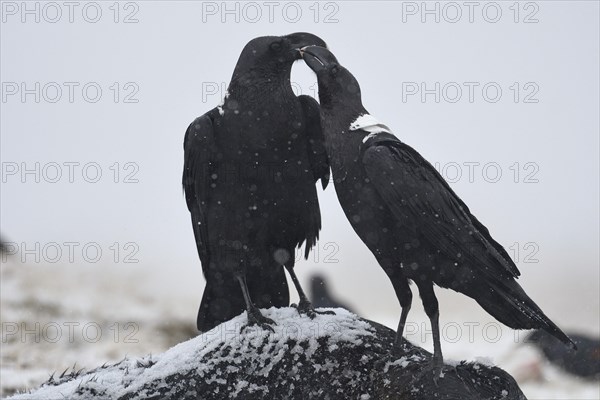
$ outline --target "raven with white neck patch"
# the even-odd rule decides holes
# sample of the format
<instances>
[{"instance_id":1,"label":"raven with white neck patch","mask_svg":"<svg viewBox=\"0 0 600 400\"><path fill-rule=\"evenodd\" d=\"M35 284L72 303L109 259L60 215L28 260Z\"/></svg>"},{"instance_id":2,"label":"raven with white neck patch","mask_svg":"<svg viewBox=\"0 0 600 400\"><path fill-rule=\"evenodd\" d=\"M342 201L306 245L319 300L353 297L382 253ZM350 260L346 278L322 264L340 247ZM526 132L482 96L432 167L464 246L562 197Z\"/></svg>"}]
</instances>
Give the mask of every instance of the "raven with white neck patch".
<instances>
[{"instance_id":1,"label":"raven with white neck patch","mask_svg":"<svg viewBox=\"0 0 600 400\"><path fill-rule=\"evenodd\" d=\"M438 302L434 292L434 285L455 290L474 299L489 313L499 321L514 329L542 329L570 346L575 345L542 311L527 295L515 279L521 274L503 247L492 238L487 228L476 218L435 169L416 151L393 135L389 128L370 116L362 104L359 84L351 73L340 65L332 53L321 47L307 47L302 50L304 60L317 75L321 110L321 120L338 199L354 230L373 253L391 281L402 308L395 344L401 346L403 329L412 303L411 280L418 288L426 313L431 320L434 342L433 371L439 371L443 363L438 319L439 315Z\"/></svg>"},{"instance_id":2,"label":"raven with white neck patch","mask_svg":"<svg viewBox=\"0 0 600 400\"><path fill-rule=\"evenodd\" d=\"M256 324L268 328L272 321L262 315L258 308L281 307L289 305L289 293L282 265L288 270L300 296L299 311L313 316L315 312L303 291L294 272L295 249L305 243L305 257L315 244L321 227L321 220L315 182L320 179L324 189L329 181L329 168L320 126L318 102L308 96L295 96L290 85L291 64L300 59L299 48L309 45L326 45L322 39L307 33L295 33L280 37L259 37L249 42L241 53L223 103L192 122L185 134L183 185L203 272L207 282L197 318L197 326L200 331L205 331L247 310L249 326Z\"/></svg>"}]
</instances>

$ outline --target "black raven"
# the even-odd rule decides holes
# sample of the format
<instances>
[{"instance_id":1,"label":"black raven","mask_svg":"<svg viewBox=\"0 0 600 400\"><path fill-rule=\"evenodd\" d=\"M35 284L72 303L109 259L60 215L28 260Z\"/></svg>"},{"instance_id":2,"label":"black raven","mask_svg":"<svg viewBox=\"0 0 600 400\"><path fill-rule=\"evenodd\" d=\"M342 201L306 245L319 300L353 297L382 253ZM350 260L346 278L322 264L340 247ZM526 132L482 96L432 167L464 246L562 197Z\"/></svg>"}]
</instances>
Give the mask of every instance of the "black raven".
<instances>
[{"instance_id":1,"label":"black raven","mask_svg":"<svg viewBox=\"0 0 600 400\"><path fill-rule=\"evenodd\" d=\"M372 117L362 105L359 84L351 73L339 64L332 53L321 47L309 47L302 50L304 60L317 74L321 112L321 120L338 199L354 230L369 248L391 280L402 309L395 343L400 346L405 322L412 303L411 281L417 285L426 313L431 320L434 342L434 368L439 369L443 363L438 320L439 315L438 302L434 292L434 284L460 292L474 299L489 313L501 322L514 329L543 329L564 342L574 346L573 342L557 327L527 295L515 279L521 274L503 247L492 238L487 228L471 213L466 205L453 191L438 172L415 150L394 136L389 128Z\"/></svg>"},{"instance_id":2,"label":"black raven","mask_svg":"<svg viewBox=\"0 0 600 400\"><path fill-rule=\"evenodd\" d=\"M0 253L3 253L8 251L7 247L5 243L0 236Z\"/></svg>"},{"instance_id":3,"label":"black raven","mask_svg":"<svg viewBox=\"0 0 600 400\"><path fill-rule=\"evenodd\" d=\"M316 274L318 275L314 275L310 278L311 288L311 295L312 303L315 308L343 308L349 311L354 312L351 307L339 301L332 296L330 292L328 282L324 276Z\"/></svg>"},{"instance_id":4,"label":"black raven","mask_svg":"<svg viewBox=\"0 0 600 400\"><path fill-rule=\"evenodd\" d=\"M203 332L247 310L249 325L271 323L257 308L289 305L289 294L283 266L288 270L300 296L299 311L314 315L312 307L304 294L294 273L295 249L305 243L305 257L315 244L321 227L321 220L315 182L320 178L324 189L329 181L329 168L320 126L318 102L308 96L296 96L291 89L290 76L293 63L300 58L299 48L313 44L325 46L324 40L307 33L295 33L286 36L254 38L244 47L236 66L223 103L192 122L185 133L183 185L204 275L207 281L197 319L197 328Z\"/></svg>"},{"instance_id":5,"label":"black raven","mask_svg":"<svg viewBox=\"0 0 600 400\"><path fill-rule=\"evenodd\" d=\"M560 345L552 336L545 332L539 330L532 333L525 338L525 343L531 343L541 350L548 361L560 367L565 371L577 376L588 379L600 379L600 339L578 334L568 334L577 346L577 352Z\"/></svg>"}]
</instances>

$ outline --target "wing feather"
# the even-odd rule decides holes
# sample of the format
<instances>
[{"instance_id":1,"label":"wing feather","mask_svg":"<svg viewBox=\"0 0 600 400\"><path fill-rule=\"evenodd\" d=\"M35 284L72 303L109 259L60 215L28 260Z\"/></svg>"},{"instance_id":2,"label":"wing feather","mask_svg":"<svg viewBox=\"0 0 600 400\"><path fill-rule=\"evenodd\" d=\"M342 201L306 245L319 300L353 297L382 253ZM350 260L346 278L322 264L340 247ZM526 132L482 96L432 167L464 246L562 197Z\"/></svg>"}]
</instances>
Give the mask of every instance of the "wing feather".
<instances>
[{"instance_id":1,"label":"wing feather","mask_svg":"<svg viewBox=\"0 0 600 400\"><path fill-rule=\"evenodd\" d=\"M184 143L184 164L182 182L187 205L190 211L195 239L203 270L206 274L209 262L208 239L207 212L208 197L211 179L211 163L215 145L213 123L210 112L194 120L189 126L185 134Z\"/></svg>"},{"instance_id":2,"label":"wing feather","mask_svg":"<svg viewBox=\"0 0 600 400\"><path fill-rule=\"evenodd\" d=\"M419 153L390 134L382 133L365 143L362 148L363 156L362 160L370 180L393 213L402 223L417 235L421 234L436 248L450 258L458 261L465 260L491 277L516 277L520 275L518 269L503 247L492 238L487 228L474 217L464 202L458 197L432 165L423 158Z\"/></svg>"},{"instance_id":3,"label":"wing feather","mask_svg":"<svg viewBox=\"0 0 600 400\"><path fill-rule=\"evenodd\" d=\"M300 95L299 99L302 105L306 123L306 133L308 141L309 158L315 179L315 182L320 179L323 189L328 186L330 175L330 169L329 160L326 152L325 141L320 122L320 107L314 98L306 95Z\"/></svg>"}]
</instances>

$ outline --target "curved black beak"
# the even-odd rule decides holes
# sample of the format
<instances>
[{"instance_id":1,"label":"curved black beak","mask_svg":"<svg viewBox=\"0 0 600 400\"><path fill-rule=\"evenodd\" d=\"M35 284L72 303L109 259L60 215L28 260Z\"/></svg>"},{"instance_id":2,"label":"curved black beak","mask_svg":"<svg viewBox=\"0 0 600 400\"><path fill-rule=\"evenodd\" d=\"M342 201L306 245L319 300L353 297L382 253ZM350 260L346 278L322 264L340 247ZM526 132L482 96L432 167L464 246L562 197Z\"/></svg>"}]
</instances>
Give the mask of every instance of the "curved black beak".
<instances>
[{"instance_id":1,"label":"curved black beak","mask_svg":"<svg viewBox=\"0 0 600 400\"><path fill-rule=\"evenodd\" d=\"M300 49L301 56L309 67L316 73L327 68L330 64L339 64L335 56L326 48L318 46L308 46Z\"/></svg>"},{"instance_id":2,"label":"curved black beak","mask_svg":"<svg viewBox=\"0 0 600 400\"><path fill-rule=\"evenodd\" d=\"M326 43L319 37L313 34L305 32L297 32L285 36L286 39L290 41L291 46L294 50L298 52L297 56L299 60L301 58L300 49L309 46L316 46L327 47Z\"/></svg>"}]
</instances>

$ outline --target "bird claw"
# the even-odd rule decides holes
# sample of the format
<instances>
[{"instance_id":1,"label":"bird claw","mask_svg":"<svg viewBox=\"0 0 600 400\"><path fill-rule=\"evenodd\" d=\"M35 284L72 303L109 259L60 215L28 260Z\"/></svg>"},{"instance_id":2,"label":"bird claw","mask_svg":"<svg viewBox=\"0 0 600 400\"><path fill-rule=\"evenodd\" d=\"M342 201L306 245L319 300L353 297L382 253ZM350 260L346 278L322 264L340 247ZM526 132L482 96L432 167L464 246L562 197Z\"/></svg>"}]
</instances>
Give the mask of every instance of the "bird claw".
<instances>
[{"instance_id":1,"label":"bird claw","mask_svg":"<svg viewBox=\"0 0 600 400\"><path fill-rule=\"evenodd\" d=\"M240 330L243 332L248 328L254 326L258 326L263 329L267 330L274 333L274 328L270 325L276 325L275 321L269 318L264 316L258 309L248 311L248 323Z\"/></svg>"},{"instance_id":2,"label":"bird claw","mask_svg":"<svg viewBox=\"0 0 600 400\"><path fill-rule=\"evenodd\" d=\"M303 302L301 300L299 304L295 304L295 303L291 305L292 307L297 309L298 313L301 315L303 314L308 316L309 318L313 319L316 317L316 313L312 306L310 302Z\"/></svg>"},{"instance_id":3,"label":"bird claw","mask_svg":"<svg viewBox=\"0 0 600 400\"><path fill-rule=\"evenodd\" d=\"M401 339L396 339L393 344L391 352L395 354L399 354L399 356L404 355L408 350L409 352L410 348L408 348L407 341L404 337L399 338Z\"/></svg>"},{"instance_id":4,"label":"bird claw","mask_svg":"<svg viewBox=\"0 0 600 400\"><path fill-rule=\"evenodd\" d=\"M317 314L324 315L335 315L334 311L318 311L314 309L310 301L300 301L299 305L293 304L290 306L296 308L299 314L303 314L308 316L309 318L314 319Z\"/></svg>"},{"instance_id":5,"label":"bird claw","mask_svg":"<svg viewBox=\"0 0 600 400\"><path fill-rule=\"evenodd\" d=\"M423 377L428 374L432 374L432 379L436 387L438 386L439 379L444 377L445 375L443 371L444 367L443 361L434 358L434 359L427 363L427 364L423 369L419 375L419 377Z\"/></svg>"}]
</instances>

